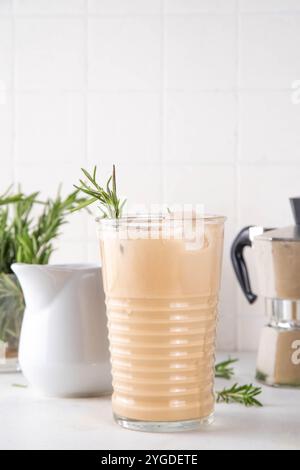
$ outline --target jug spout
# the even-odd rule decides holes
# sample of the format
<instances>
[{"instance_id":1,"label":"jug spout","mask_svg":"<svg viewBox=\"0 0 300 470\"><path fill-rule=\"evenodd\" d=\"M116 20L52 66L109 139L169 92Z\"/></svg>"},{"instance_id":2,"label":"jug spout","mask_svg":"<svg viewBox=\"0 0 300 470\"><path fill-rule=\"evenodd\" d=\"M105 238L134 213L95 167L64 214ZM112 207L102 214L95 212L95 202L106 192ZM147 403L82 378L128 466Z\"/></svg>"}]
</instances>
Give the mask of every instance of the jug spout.
<instances>
[{"instance_id":1,"label":"jug spout","mask_svg":"<svg viewBox=\"0 0 300 470\"><path fill-rule=\"evenodd\" d=\"M18 279L22 288L25 300L26 306L29 310L33 309L34 310L43 308L53 300L63 285L65 280L63 275L58 276L51 268L50 265L39 265L18 263L14 263L11 267Z\"/></svg>"}]
</instances>

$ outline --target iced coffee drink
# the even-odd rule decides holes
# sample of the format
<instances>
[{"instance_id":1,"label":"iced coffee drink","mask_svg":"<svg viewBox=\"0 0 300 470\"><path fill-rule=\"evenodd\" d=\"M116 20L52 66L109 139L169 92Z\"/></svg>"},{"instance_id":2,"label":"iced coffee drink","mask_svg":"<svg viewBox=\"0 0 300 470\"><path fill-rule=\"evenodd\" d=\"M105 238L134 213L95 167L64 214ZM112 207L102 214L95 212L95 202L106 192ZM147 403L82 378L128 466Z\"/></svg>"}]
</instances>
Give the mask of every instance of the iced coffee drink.
<instances>
[{"instance_id":1,"label":"iced coffee drink","mask_svg":"<svg viewBox=\"0 0 300 470\"><path fill-rule=\"evenodd\" d=\"M202 423L211 422L214 410L214 367L215 339L222 257L224 217L204 217L201 221L201 237L194 243L182 237L166 235L162 229L163 220L155 221L157 231L154 237L148 235L154 221L145 220L134 223L129 236L119 236L128 222L112 220L100 221L100 241L107 309L114 392L112 402L114 416L119 423L128 428L153 431L191 429Z\"/></svg>"}]
</instances>

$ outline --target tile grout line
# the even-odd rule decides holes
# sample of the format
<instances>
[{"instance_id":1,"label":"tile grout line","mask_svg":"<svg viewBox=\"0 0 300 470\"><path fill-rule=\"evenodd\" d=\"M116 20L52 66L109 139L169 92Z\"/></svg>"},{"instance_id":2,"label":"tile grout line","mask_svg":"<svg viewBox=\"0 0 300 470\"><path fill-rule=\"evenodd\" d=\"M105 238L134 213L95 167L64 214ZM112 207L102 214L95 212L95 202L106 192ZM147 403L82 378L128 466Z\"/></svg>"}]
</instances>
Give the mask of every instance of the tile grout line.
<instances>
[{"instance_id":1,"label":"tile grout line","mask_svg":"<svg viewBox=\"0 0 300 470\"><path fill-rule=\"evenodd\" d=\"M235 164L235 214L236 218L235 222L236 230L238 230L240 219L239 211L240 193L239 189L240 183L239 161L240 147L240 97L239 93L240 77L240 18L239 14L240 6L240 0L237 0L236 5L236 89L235 93L236 97L236 121ZM239 301L238 296L237 283L235 283L235 347L237 351L240 349L239 328L238 321Z\"/></svg>"},{"instance_id":2,"label":"tile grout line","mask_svg":"<svg viewBox=\"0 0 300 470\"><path fill-rule=\"evenodd\" d=\"M84 89L83 93L84 97L84 153L83 157L84 165L88 165L88 105L89 107L88 101L89 97L88 96L88 44L89 40L88 21L88 0L85 0L85 11L82 16L84 21L84 37L85 41L84 54ZM84 255L87 262L89 259L89 247L88 240L89 236L88 225L88 219L83 232L84 239L82 241L84 248ZM86 214L87 218L90 214Z\"/></svg>"},{"instance_id":3,"label":"tile grout line","mask_svg":"<svg viewBox=\"0 0 300 470\"><path fill-rule=\"evenodd\" d=\"M16 88L16 30L15 1L13 1L12 8L12 15L11 19L12 23L12 53L11 76L12 84L11 88L12 112L12 144L11 151L12 163L11 172L12 178L12 182L14 186L17 184L17 169L16 146L16 94L15 92Z\"/></svg>"},{"instance_id":4,"label":"tile grout line","mask_svg":"<svg viewBox=\"0 0 300 470\"><path fill-rule=\"evenodd\" d=\"M160 42L161 46L160 69L161 78L160 79L160 143L159 141L160 147L160 192L159 196L161 204L165 202L165 191L164 182L165 180L164 175L164 134L165 104L165 93L164 89L165 73L165 24L164 13L165 5L164 0L161 0L161 35Z\"/></svg>"},{"instance_id":5,"label":"tile grout line","mask_svg":"<svg viewBox=\"0 0 300 470\"><path fill-rule=\"evenodd\" d=\"M84 161L86 165L88 162L88 87L88 45L89 41L88 20L88 0L85 0L85 4L84 25L84 36L85 40L84 51L84 88L83 92L85 103L85 114L84 118L85 126L85 131L84 135L85 141L85 150Z\"/></svg>"},{"instance_id":6,"label":"tile grout line","mask_svg":"<svg viewBox=\"0 0 300 470\"><path fill-rule=\"evenodd\" d=\"M15 13L15 17L19 19L48 19L52 20L61 19L81 19L86 13L85 9L81 12L77 13L35 13L33 12L29 14ZM122 14L114 13L95 13L89 12L86 17L93 19L113 19L148 18L159 18L161 14L159 13L120 13ZM233 12L213 10L196 11L171 13L163 13L164 17L175 18L183 18L207 16L222 16L227 17L235 15L236 8ZM300 10L290 10L280 10L276 11L272 10L268 11L246 11L238 10L238 16L268 16L293 15L300 16ZM0 14L1 18L10 18L11 14L10 13Z\"/></svg>"},{"instance_id":7,"label":"tile grout line","mask_svg":"<svg viewBox=\"0 0 300 470\"><path fill-rule=\"evenodd\" d=\"M254 94L263 93L290 93L291 89L279 87L275 88L249 87L247 88L243 87L235 88L201 88L186 90L185 89L165 88L166 91L173 93L199 94L205 94L209 93L214 94L216 93L221 94L234 94L236 91ZM139 94L147 94L160 93L161 87L148 89L128 88L111 89L107 88L96 88L88 87L88 92L96 94L120 94L124 93ZM20 94L29 94L62 93L81 93L83 88L59 88L61 87L51 88L46 87L44 88L19 88L15 89L15 93Z\"/></svg>"}]
</instances>

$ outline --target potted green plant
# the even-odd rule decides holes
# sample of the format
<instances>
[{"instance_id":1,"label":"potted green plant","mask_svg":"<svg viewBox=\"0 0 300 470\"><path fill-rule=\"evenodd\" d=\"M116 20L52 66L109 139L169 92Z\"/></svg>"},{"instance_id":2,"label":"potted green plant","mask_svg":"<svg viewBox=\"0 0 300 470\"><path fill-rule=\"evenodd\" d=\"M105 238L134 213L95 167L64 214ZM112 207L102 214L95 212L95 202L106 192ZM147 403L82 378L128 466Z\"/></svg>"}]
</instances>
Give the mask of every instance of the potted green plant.
<instances>
[{"instance_id":1,"label":"potted green plant","mask_svg":"<svg viewBox=\"0 0 300 470\"><path fill-rule=\"evenodd\" d=\"M78 191L74 191L66 197L62 197L59 189L56 197L41 200L38 191L27 195L20 190L14 193L10 187L5 193L0 196L0 371L17 370L17 361L19 340L25 304L22 291L16 277L11 271L11 264L15 262L34 264L47 264L54 250L53 242L59 236L62 225L66 223L66 217L77 205L83 203L85 199L78 197Z\"/></svg>"}]
</instances>

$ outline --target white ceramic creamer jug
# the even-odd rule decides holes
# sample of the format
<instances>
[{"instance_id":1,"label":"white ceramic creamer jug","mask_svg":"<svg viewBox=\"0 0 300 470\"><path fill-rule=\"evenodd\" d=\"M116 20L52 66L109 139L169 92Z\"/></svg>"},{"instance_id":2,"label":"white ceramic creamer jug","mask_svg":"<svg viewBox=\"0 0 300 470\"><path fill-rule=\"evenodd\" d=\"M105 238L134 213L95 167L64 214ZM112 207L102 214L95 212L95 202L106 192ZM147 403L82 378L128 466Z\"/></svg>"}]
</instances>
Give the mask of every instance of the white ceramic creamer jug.
<instances>
[{"instance_id":1,"label":"white ceramic creamer jug","mask_svg":"<svg viewBox=\"0 0 300 470\"><path fill-rule=\"evenodd\" d=\"M111 391L111 378L105 302L102 284L101 268L95 265L83 264L57 265L33 265L16 263L11 266L20 282L24 294L26 306L21 334L19 353L19 359L22 371L29 383L39 391L49 396L68 397L74 397L97 396Z\"/></svg>"}]
</instances>

